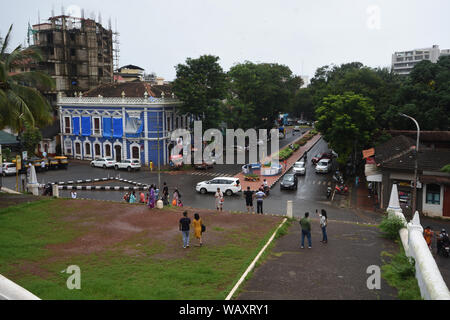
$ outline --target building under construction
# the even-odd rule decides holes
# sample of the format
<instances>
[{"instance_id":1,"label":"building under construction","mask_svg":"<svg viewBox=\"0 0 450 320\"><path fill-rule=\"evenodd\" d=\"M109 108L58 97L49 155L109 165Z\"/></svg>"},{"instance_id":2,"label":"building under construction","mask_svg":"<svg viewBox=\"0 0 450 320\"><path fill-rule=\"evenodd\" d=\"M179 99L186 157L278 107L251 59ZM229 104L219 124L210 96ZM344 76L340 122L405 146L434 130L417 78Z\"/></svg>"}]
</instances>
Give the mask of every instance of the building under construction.
<instances>
[{"instance_id":1,"label":"building under construction","mask_svg":"<svg viewBox=\"0 0 450 320\"><path fill-rule=\"evenodd\" d=\"M114 73L113 38L113 33L110 26L107 30L99 23L91 19L77 18L63 15L49 18L49 22L33 25L32 31L34 46L38 48L43 56L43 61L39 63L37 69L48 74L55 79L56 87L54 92L49 92L45 94L51 101L53 105L56 100L56 94L60 92L67 96L73 96L77 93L87 91L99 85L112 82Z\"/></svg>"}]
</instances>

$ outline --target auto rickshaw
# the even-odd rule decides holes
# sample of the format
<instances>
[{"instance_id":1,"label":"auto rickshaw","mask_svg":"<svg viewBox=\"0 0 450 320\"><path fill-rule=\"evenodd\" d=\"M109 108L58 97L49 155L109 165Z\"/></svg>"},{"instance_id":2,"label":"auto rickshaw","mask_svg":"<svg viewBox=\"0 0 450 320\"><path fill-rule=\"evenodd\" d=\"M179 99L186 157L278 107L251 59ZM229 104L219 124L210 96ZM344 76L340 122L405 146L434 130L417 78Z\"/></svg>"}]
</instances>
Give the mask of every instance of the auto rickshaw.
<instances>
[{"instance_id":1,"label":"auto rickshaw","mask_svg":"<svg viewBox=\"0 0 450 320\"><path fill-rule=\"evenodd\" d=\"M68 167L69 162L67 157L63 156L56 156L52 159L54 159L58 160L58 167L60 168L67 169Z\"/></svg>"},{"instance_id":2,"label":"auto rickshaw","mask_svg":"<svg viewBox=\"0 0 450 320\"><path fill-rule=\"evenodd\" d=\"M49 157L48 159L49 165L49 169L58 169L59 165L59 160L52 157Z\"/></svg>"}]
</instances>

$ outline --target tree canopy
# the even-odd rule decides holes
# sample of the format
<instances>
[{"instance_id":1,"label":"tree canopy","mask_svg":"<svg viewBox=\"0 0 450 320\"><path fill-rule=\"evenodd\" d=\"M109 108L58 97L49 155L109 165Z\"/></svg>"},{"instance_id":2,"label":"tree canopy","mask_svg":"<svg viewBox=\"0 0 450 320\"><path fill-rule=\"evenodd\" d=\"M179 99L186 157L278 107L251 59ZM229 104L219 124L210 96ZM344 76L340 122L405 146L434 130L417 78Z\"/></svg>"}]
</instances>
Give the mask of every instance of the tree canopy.
<instances>
[{"instance_id":1,"label":"tree canopy","mask_svg":"<svg viewBox=\"0 0 450 320\"><path fill-rule=\"evenodd\" d=\"M226 97L227 83L226 75L218 62L220 57L209 55L204 55L196 59L186 58L186 64L178 64L176 67L176 78L173 85L174 92L183 103L180 110L184 113L189 113L202 120L204 129L211 128L217 126L221 118L220 113L220 101Z\"/></svg>"},{"instance_id":2,"label":"tree canopy","mask_svg":"<svg viewBox=\"0 0 450 320\"><path fill-rule=\"evenodd\" d=\"M12 25L4 38L0 38L0 124L0 128L8 127L19 133L25 128L25 125L32 126L45 126L51 123L52 119L52 111L49 103L36 88L50 89L54 87L54 81L47 75L37 71L33 71L16 73L11 72L14 66L20 65L27 61L38 61L42 60L42 56L35 50L30 48L24 49L20 46L16 47L11 53L7 52L11 34Z\"/></svg>"}]
</instances>

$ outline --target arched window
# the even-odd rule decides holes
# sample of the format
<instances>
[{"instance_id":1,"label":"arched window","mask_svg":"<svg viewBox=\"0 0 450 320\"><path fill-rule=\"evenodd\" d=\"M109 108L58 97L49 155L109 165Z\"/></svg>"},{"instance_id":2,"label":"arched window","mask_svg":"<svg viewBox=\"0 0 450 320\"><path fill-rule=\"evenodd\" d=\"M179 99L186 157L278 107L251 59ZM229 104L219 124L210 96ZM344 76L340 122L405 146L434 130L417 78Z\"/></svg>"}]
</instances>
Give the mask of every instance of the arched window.
<instances>
[{"instance_id":1,"label":"arched window","mask_svg":"<svg viewBox=\"0 0 450 320\"><path fill-rule=\"evenodd\" d=\"M95 143L97 144L94 144L94 151L95 157L101 157L101 147L99 143Z\"/></svg>"},{"instance_id":2,"label":"arched window","mask_svg":"<svg viewBox=\"0 0 450 320\"><path fill-rule=\"evenodd\" d=\"M111 156L111 145L109 144L105 144L105 157L106 157L110 158Z\"/></svg>"}]
</instances>

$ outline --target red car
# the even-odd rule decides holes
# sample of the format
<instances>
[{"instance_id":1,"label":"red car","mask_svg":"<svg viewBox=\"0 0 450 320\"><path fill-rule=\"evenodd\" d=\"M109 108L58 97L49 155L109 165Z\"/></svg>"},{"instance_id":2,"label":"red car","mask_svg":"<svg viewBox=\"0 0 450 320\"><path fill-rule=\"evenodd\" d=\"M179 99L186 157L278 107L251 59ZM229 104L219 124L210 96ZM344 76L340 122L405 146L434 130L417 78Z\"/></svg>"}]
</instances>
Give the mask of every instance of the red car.
<instances>
[{"instance_id":1,"label":"red car","mask_svg":"<svg viewBox=\"0 0 450 320\"><path fill-rule=\"evenodd\" d=\"M318 162L323 159L331 159L333 158L333 154L331 152L327 152L325 153L317 154L316 156L311 159L312 164L314 164L314 165Z\"/></svg>"}]
</instances>

